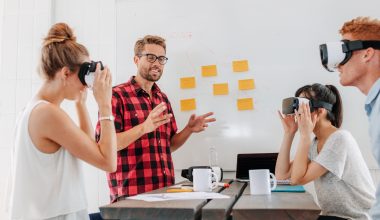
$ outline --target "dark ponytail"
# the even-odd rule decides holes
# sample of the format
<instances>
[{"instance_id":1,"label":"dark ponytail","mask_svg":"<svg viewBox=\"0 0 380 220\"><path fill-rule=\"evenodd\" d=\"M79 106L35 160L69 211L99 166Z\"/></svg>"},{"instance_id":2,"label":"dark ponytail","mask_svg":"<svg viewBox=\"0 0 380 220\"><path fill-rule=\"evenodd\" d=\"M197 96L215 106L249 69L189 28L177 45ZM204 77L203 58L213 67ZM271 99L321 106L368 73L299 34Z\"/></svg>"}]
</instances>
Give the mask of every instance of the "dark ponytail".
<instances>
[{"instance_id":1,"label":"dark ponytail","mask_svg":"<svg viewBox=\"0 0 380 220\"><path fill-rule=\"evenodd\" d=\"M324 85L317 83L315 83L315 84L303 86L296 91L295 96L298 97L302 94L307 98L309 99L326 102L332 104L333 106L332 110L331 111L327 110L327 118L331 123L334 127L340 128L341 124L342 124L343 116L342 102L340 94L338 90L335 86L331 85Z\"/></svg>"},{"instance_id":2,"label":"dark ponytail","mask_svg":"<svg viewBox=\"0 0 380 220\"><path fill-rule=\"evenodd\" d=\"M332 125L338 128L340 128L343 120L343 110L341 96L338 90L335 86L331 85L326 85L326 87L330 89L331 92L335 95L336 99L335 103L333 105L332 112L328 111L328 116L327 114L328 119L332 122Z\"/></svg>"}]
</instances>

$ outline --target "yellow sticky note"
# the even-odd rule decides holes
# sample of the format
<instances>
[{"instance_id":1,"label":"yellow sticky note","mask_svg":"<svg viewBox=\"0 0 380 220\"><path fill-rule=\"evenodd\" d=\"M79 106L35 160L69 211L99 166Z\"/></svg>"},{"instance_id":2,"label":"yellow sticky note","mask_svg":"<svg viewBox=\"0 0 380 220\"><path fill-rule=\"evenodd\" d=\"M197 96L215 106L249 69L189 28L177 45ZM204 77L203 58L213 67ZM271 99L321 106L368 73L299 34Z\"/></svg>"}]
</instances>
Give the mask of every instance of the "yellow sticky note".
<instances>
[{"instance_id":1,"label":"yellow sticky note","mask_svg":"<svg viewBox=\"0 0 380 220\"><path fill-rule=\"evenodd\" d=\"M180 100L181 110L181 111L185 111L194 110L196 109L196 101L193 97L192 99L186 99Z\"/></svg>"},{"instance_id":2,"label":"yellow sticky note","mask_svg":"<svg viewBox=\"0 0 380 220\"><path fill-rule=\"evenodd\" d=\"M232 64L233 68L233 72L244 72L248 71L249 67L248 66L248 60L241 60L237 61L233 61Z\"/></svg>"},{"instance_id":3,"label":"yellow sticky note","mask_svg":"<svg viewBox=\"0 0 380 220\"><path fill-rule=\"evenodd\" d=\"M253 98L241 98L243 99L238 99L237 102L237 107L239 111L246 110L252 110L254 106L253 105Z\"/></svg>"},{"instance_id":4,"label":"yellow sticky note","mask_svg":"<svg viewBox=\"0 0 380 220\"><path fill-rule=\"evenodd\" d=\"M207 66L203 66L201 67L202 71L202 76L204 77L217 76L217 70L216 65L209 65Z\"/></svg>"},{"instance_id":5,"label":"yellow sticky note","mask_svg":"<svg viewBox=\"0 0 380 220\"><path fill-rule=\"evenodd\" d=\"M247 79L243 80L239 80L238 82L239 88L239 90L251 90L255 88L254 79Z\"/></svg>"},{"instance_id":6,"label":"yellow sticky note","mask_svg":"<svg viewBox=\"0 0 380 220\"><path fill-rule=\"evenodd\" d=\"M222 83L218 84L214 84L213 87L213 94L216 95L227 95L229 92L228 83Z\"/></svg>"},{"instance_id":7,"label":"yellow sticky note","mask_svg":"<svg viewBox=\"0 0 380 220\"><path fill-rule=\"evenodd\" d=\"M180 78L180 88L182 89L186 89L195 88L196 83L195 82L195 77L182 77L184 78Z\"/></svg>"}]
</instances>

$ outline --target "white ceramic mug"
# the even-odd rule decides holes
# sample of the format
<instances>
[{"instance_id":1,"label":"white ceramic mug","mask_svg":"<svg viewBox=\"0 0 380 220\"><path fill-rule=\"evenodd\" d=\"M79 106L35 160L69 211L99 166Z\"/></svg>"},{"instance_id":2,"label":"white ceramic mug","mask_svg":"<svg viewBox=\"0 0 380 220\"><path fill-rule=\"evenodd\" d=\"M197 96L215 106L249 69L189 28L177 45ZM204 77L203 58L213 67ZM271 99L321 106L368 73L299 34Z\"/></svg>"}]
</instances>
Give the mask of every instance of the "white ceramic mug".
<instances>
[{"instance_id":1,"label":"white ceramic mug","mask_svg":"<svg viewBox=\"0 0 380 220\"><path fill-rule=\"evenodd\" d=\"M203 192L209 192L216 188L217 187L218 181L214 182L212 181L212 177L217 180L219 179L216 173L211 170L212 169L206 168L196 168L198 169L193 169L193 189L194 191Z\"/></svg>"},{"instance_id":2,"label":"white ceramic mug","mask_svg":"<svg viewBox=\"0 0 380 220\"><path fill-rule=\"evenodd\" d=\"M271 190L275 189L277 185L276 180L276 176L275 178L274 174L270 173L268 169L260 169L256 170L249 170L250 190L250 194L253 195L266 195L271 194ZM271 178L273 182L273 186L271 188Z\"/></svg>"}]
</instances>

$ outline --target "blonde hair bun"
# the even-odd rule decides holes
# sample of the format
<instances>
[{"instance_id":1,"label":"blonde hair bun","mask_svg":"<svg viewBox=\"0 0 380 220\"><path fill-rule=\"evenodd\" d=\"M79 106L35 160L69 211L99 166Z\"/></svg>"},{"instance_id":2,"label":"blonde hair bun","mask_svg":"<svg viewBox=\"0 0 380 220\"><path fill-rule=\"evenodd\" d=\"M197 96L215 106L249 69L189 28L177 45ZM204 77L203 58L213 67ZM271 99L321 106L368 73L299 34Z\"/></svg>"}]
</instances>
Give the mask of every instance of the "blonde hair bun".
<instances>
[{"instance_id":1,"label":"blonde hair bun","mask_svg":"<svg viewBox=\"0 0 380 220\"><path fill-rule=\"evenodd\" d=\"M72 29L67 24L63 23L57 23L52 26L49 30L47 36L43 39L41 51L40 68L40 72L43 77L47 79L54 79L56 72L57 72L64 67L67 67L73 72L77 71L79 67L85 60L89 58L89 54L87 49L83 45L76 42L76 38L73 33Z\"/></svg>"},{"instance_id":2,"label":"blonde hair bun","mask_svg":"<svg viewBox=\"0 0 380 220\"><path fill-rule=\"evenodd\" d=\"M67 40L70 40L76 42L76 35L75 37L72 30L67 24L63 23L55 23L50 29L48 33L47 37L44 38L43 46L47 46L53 43L58 43L63 42Z\"/></svg>"}]
</instances>

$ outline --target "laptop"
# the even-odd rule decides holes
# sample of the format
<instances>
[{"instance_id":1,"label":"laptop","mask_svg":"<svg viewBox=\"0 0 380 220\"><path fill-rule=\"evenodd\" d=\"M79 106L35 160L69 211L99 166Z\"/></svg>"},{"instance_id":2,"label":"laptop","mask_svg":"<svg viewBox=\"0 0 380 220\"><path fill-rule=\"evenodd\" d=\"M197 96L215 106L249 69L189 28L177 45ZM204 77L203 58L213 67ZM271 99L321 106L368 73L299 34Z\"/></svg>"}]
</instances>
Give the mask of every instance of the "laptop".
<instances>
[{"instance_id":1,"label":"laptop","mask_svg":"<svg viewBox=\"0 0 380 220\"><path fill-rule=\"evenodd\" d=\"M236 178L236 180L241 181L249 181L249 170L258 169L269 169L271 173L275 173L276 160L277 160L278 153L254 153L252 154L238 154L237 157Z\"/></svg>"}]
</instances>

